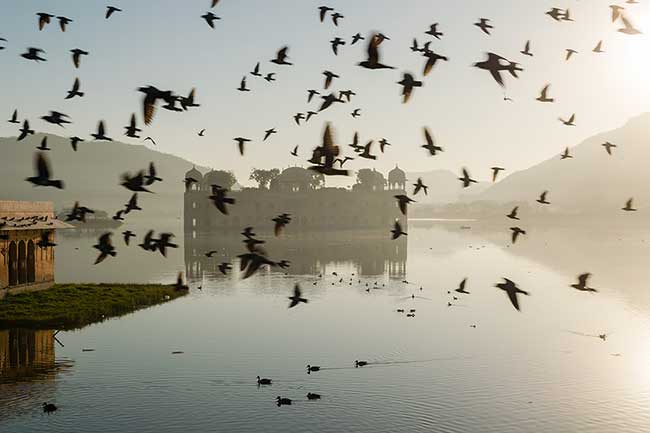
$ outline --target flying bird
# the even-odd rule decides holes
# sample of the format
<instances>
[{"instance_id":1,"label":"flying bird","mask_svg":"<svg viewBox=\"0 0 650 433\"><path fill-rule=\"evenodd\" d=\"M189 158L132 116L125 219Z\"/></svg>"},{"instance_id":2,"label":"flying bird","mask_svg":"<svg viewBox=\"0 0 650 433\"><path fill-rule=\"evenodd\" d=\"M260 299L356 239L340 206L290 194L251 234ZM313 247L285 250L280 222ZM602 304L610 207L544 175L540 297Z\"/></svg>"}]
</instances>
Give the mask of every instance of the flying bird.
<instances>
[{"instance_id":1,"label":"flying bird","mask_svg":"<svg viewBox=\"0 0 650 433\"><path fill-rule=\"evenodd\" d=\"M78 148L78 143L85 141L79 137L75 136L69 138L72 149L76 152Z\"/></svg>"},{"instance_id":2,"label":"flying bird","mask_svg":"<svg viewBox=\"0 0 650 433\"><path fill-rule=\"evenodd\" d=\"M319 9L319 17L321 22L323 22L328 12L334 11L334 9L330 7L325 6L321 6L317 9Z\"/></svg>"},{"instance_id":3,"label":"flying bird","mask_svg":"<svg viewBox=\"0 0 650 433\"><path fill-rule=\"evenodd\" d=\"M424 184L421 178L418 178L415 184L413 184L414 188L414 194L413 192L414 197L416 195L422 190L424 191L425 195L428 195L428 186Z\"/></svg>"},{"instance_id":4,"label":"flying bird","mask_svg":"<svg viewBox=\"0 0 650 433\"><path fill-rule=\"evenodd\" d=\"M597 44L592 51L595 53L602 53L604 52L603 47L603 42L601 39Z\"/></svg>"},{"instance_id":5,"label":"flying bird","mask_svg":"<svg viewBox=\"0 0 650 433\"><path fill-rule=\"evenodd\" d=\"M396 240L397 239L401 236L403 235L407 236L407 233L403 231L400 223L396 220L394 224L394 228L391 230L392 236L392 240Z\"/></svg>"},{"instance_id":6,"label":"flying bird","mask_svg":"<svg viewBox=\"0 0 650 433\"><path fill-rule=\"evenodd\" d=\"M212 29L214 29L215 28L214 23L215 20L219 20L222 19L211 12L206 12L205 14L201 16Z\"/></svg>"},{"instance_id":7,"label":"flying bird","mask_svg":"<svg viewBox=\"0 0 650 433\"><path fill-rule=\"evenodd\" d=\"M260 70L260 62L257 62L256 66L255 66L253 71L249 73L254 76L260 77L263 75L259 72Z\"/></svg>"},{"instance_id":8,"label":"flying bird","mask_svg":"<svg viewBox=\"0 0 650 433\"><path fill-rule=\"evenodd\" d=\"M366 39L359 33L356 33L352 38L351 45L355 45L358 41Z\"/></svg>"},{"instance_id":9,"label":"flying bird","mask_svg":"<svg viewBox=\"0 0 650 433\"><path fill-rule=\"evenodd\" d=\"M424 33L430 35L436 38L436 39L440 39L441 38L439 37L444 35L444 33L438 31L437 28L439 24L437 23L435 23L430 25L430 29Z\"/></svg>"},{"instance_id":10,"label":"flying bird","mask_svg":"<svg viewBox=\"0 0 650 433\"><path fill-rule=\"evenodd\" d=\"M293 295L288 298L288 299L292 300L291 301L288 308L292 308L296 306L301 303L308 303L308 300L302 297L302 295L299 284L297 282L294 287Z\"/></svg>"},{"instance_id":11,"label":"flying bird","mask_svg":"<svg viewBox=\"0 0 650 433\"><path fill-rule=\"evenodd\" d=\"M383 154L384 153L385 147L392 145L384 138L382 138L379 142L380 146L380 150Z\"/></svg>"},{"instance_id":12,"label":"flying bird","mask_svg":"<svg viewBox=\"0 0 650 433\"><path fill-rule=\"evenodd\" d=\"M267 82L271 82L275 81L275 77L274 79L275 73L273 72L269 73L268 72L264 78Z\"/></svg>"},{"instance_id":13,"label":"flying bird","mask_svg":"<svg viewBox=\"0 0 650 433\"><path fill-rule=\"evenodd\" d=\"M614 22L619 19L623 10L625 10L625 8L621 6L617 5L610 5L611 13L611 18L612 22Z\"/></svg>"},{"instance_id":14,"label":"flying bird","mask_svg":"<svg viewBox=\"0 0 650 433\"><path fill-rule=\"evenodd\" d=\"M134 192L145 192L152 193L151 191L145 188L145 177L144 170L140 170L135 176L132 176L128 173L123 174L121 178L122 180L121 185L127 189Z\"/></svg>"},{"instance_id":15,"label":"flying bird","mask_svg":"<svg viewBox=\"0 0 650 433\"><path fill-rule=\"evenodd\" d=\"M273 134L274 134L278 132L273 128L266 130L265 133L263 140L264 141L265 141Z\"/></svg>"},{"instance_id":16,"label":"flying bird","mask_svg":"<svg viewBox=\"0 0 650 433\"><path fill-rule=\"evenodd\" d=\"M551 204L549 203L551 202L547 201L547 197L548 191L544 191L536 201L541 204Z\"/></svg>"},{"instance_id":17,"label":"flying bird","mask_svg":"<svg viewBox=\"0 0 650 433\"><path fill-rule=\"evenodd\" d=\"M135 237L136 235L136 234L129 230L122 232L124 243L128 246L130 242L130 238Z\"/></svg>"},{"instance_id":18,"label":"flying bird","mask_svg":"<svg viewBox=\"0 0 650 433\"><path fill-rule=\"evenodd\" d=\"M566 147L564 152L561 154L561 158L562 160L567 159L573 158L573 156L571 155L568 147Z\"/></svg>"},{"instance_id":19,"label":"flying bird","mask_svg":"<svg viewBox=\"0 0 650 433\"><path fill-rule=\"evenodd\" d=\"M469 187L472 183L477 183L477 181L471 178L466 168L462 168L462 177L458 178L463 184L464 189L465 188Z\"/></svg>"},{"instance_id":20,"label":"flying bird","mask_svg":"<svg viewBox=\"0 0 650 433\"><path fill-rule=\"evenodd\" d=\"M89 55L89 52L76 48L69 51L72 53L72 58L75 68L79 68L80 66L80 59L82 55Z\"/></svg>"},{"instance_id":21,"label":"flying bird","mask_svg":"<svg viewBox=\"0 0 650 433\"><path fill-rule=\"evenodd\" d=\"M536 98L537 101L542 102L547 102L551 103L554 102L554 98L552 98L548 97L548 93L550 86L550 84L546 84L541 91L540 96Z\"/></svg>"},{"instance_id":22,"label":"flying bird","mask_svg":"<svg viewBox=\"0 0 650 433\"><path fill-rule=\"evenodd\" d=\"M46 24L49 24L54 16L54 15L47 13L45 13L41 12L36 14L38 18L38 25L39 31L42 31Z\"/></svg>"},{"instance_id":23,"label":"flying bird","mask_svg":"<svg viewBox=\"0 0 650 433\"><path fill-rule=\"evenodd\" d=\"M517 220L521 219L518 216L518 211L519 207L517 206L516 205L508 215L505 215L510 219Z\"/></svg>"},{"instance_id":24,"label":"flying bird","mask_svg":"<svg viewBox=\"0 0 650 433\"><path fill-rule=\"evenodd\" d=\"M19 110L15 109L11 117L8 121L8 123L18 124L20 123L18 119L18 111Z\"/></svg>"},{"instance_id":25,"label":"flying bird","mask_svg":"<svg viewBox=\"0 0 650 433\"><path fill-rule=\"evenodd\" d=\"M97 132L90 135L96 140L113 141L112 138L108 137L105 133L105 128L104 123L101 119L98 124L97 131Z\"/></svg>"},{"instance_id":26,"label":"flying bird","mask_svg":"<svg viewBox=\"0 0 650 433\"><path fill-rule=\"evenodd\" d=\"M642 32L635 28L632 24L628 19L627 17L621 14L620 20L622 21L623 25L623 27L617 30L618 32L623 33L629 35L635 35L642 34Z\"/></svg>"},{"instance_id":27,"label":"flying bird","mask_svg":"<svg viewBox=\"0 0 650 433\"><path fill-rule=\"evenodd\" d=\"M493 53L489 52L487 54L487 59L481 62L474 63L473 67L489 71L493 78L500 86L505 87L501 71L508 71L513 77L518 78L517 72L523 71L523 70L518 63L509 61L503 57ZM505 65L501 62L507 63Z\"/></svg>"},{"instance_id":28,"label":"flying bird","mask_svg":"<svg viewBox=\"0 0 650 433\"><path fill-rule=\"evenodd\" d=\"M458 288L454 290L456 291L455 292L463 294L470 294L470 292L466 291L465 286L466 288L467 278L464 278L460 283Z\"/></svg>"},{"instance_id":29,"label":"flying bird","mask_svg":"<svg viewBox=\"0 0 650 433\"><path fill-rule=\"evenodd\" d=\"M600 145L603 146L608 154L609 155L611 156L612 154L612 148L614 148L618 146L609 142L606 142Z\"/></svg>"},{"instance_id":30,"label":"flying bird","mask_svg":"<svg viewBox=\"0 0 650 433\"><path fill-rule=\"evenodd\" d=\"M244 155L244 146L246 142L250 142L251 140L246 138L240 137L233 138L238 144L239 151L242 156Z\"/></svg>"},{"instance_id":31,"label":"flying bird","mask_svg":"<svg viewBox=\"0 0 650 433\"><path fill-rule=\"evenodd\" d=\"M286 61L288 57L287 52L289 48L288 46L285 46L278 51L275 58L271 60L271 62L280 65L292 65L294 64Z\"/></svg>"},{"instance_id":32,"label":"flying bird","mask_svg":"<svg viewBox=\"0 0 650 433\"><path fill-rule=\"evenodd\" d=\"M336 37L334 39L330 41L331 46L333 51L335 55L338 55L338 47L346 44L346 42L341 39L342 38Z\"/></svg>"},{"instance_id":33,"label":"flying bird","mask_svg":"<svg viewBox=\"0 0 650 433\"><path fill-rule=\"evenodd\" d=\"M386 37L384 36L379 36L382 34L373 34L370 38L367 49L367 59L357 64L360 66L367 69L395 69L394 67L382 64L380 61L379 46Z\"/></svg>"},{"instance_id":34,"label":"flying bird","mask_svg":"<svg viewBox=\"0 0 650 433\"><path fill-rule=\"evenodd\" d=\"M511 227L510 229L512 232L512 243L515 244L517 239L519 236L520 235L526 235L526 231L525 231L518 227Z\"/></svg>"},{"instance_id":35,"label":"flying bird","mask_svg":"<svg viewBox=\"0 0 650 433\"><path fill-rule=\"evenodd\" d=\"M28 47L26 52L20 55L22 57L28 60L32 60L37 62L42 61L47 61L45 58L40 56L40 53L45 53L45 51L39 48L29 47Z\"/></svg>"},{"instance_id":36,"label":"flying bird","mask_svg":"<svg viewBox=\"0 0 650 433\"><path fill-rule=\"evenodd\" d=\"M238 91L247 92L251 90L246 87L246 76L244 76L241 81L240 84L240 85L237 89Z\"/></svg>"},{"instance_id":37,"label":"flying bird","mask_svg":"<svg viewBox=\"0 0 650 433\"><path fill-rule=\"evenodd\" d=\"M128 137L135 138L140 138L140 136L136 134L142 131L138 127L137 129L135 113L133 113L130 119L130 122L128 126L124 127L126 131L124 135Z\"/></svg>"},{"instance_id":38,"label":"flying bird","mask_svg":"<svg viewBox=\"0 0 650 433\"><path fill-rule=\"evenodd\" d=\"M496 182L499 172L505 170L504 168L500 167L491 167L492 173L492 181L493 183Z\"/></svg>"},{"instance_id":39,"label":"flying bird","mask_svg":"<svg viewBox=\"0 0 650 433\"><path fill-rule=\"evenodd\" d=\"M597 292L597 290L588 286L588 280L592 274L588 273L584 273L578 276L578 283L569 286L579 291L593 292Z\"/></svg>"},{"instance_id":40,"label":"flying bird","mask_svg":"<svg viewBox=\"0 0 650 433\"><path fill-rule=\"evenodd\" d=\"M337 12L335 12L335 13L331 15L332 20L335 26L338 26L338 20L344 18L344 16Z\"/></svg>"},{"instance_id":41,"label":"flying bird","mask_svg":"<svg viewBox=\"0 0 650 433\"><path fill-rule=\"evenodd\" d=\"M228 210L226 206L227 204L233 205L236 203L234 198L227 197L228 190L217 185L212 185L212 194L209 198L220 212L225 215L228 215Z\"/></svg>"},{"instance_id":42,"label":"flying bird","mask_svg":"<svg viewBox=\"0 0 650 433\"><path fill-rule=\"evenodd\" d=\"M448 57L438 54L430 50L428 50L423 53L423 57L428 57L424 67L423 74L426 77L432 69L439 60L448 61Z\"/></svg>"},{"instance_id":43,"label":"flying bird","mask_svg":"<svg viewBox=\"0 0 650 433\"><path fill-rule=\"evenodd\" d=\"M115 257L117 254L111 240L112 233L108 232L103 234L98 238L98 243L92 247L97 249L100 253L96 260L94 264L98 264L102 262L109 256Z\"/></svg>"},{"instance_id":44,"label":"flying bird","mask_svg":"<svg viewBox=\"0 0 650 433\"><path fill-rule=\"evenodd\" d=\"M324 89L328 89L330 86L334 78L340 78L340 76L332 72L326 70L326 71L323 72L323 74L326 78L324 84Z\"/></svg>"},{"instance_id":45,"label":"flying bird","mask_svg":"<svg viewBox=\"0 0 650 433\"><path fill-rule=\"evenodd\" d=\"M84 96L84 92L80 92L80 83L79 78L75 78L72 89L69 91L65 99L71 99L75 97L75 96L82 97Z\"/></svg>"},{"instance_id":46,"label":"flying bird","mask_svg":"<svg viewBox=\"0 0 650 433\"><path fill-rule=\"evenodd\" d=\"M41 143L37 148L38 150L47 151L52 150L48 147L47 146L47 136L44 136L42 139Z\"/></svg>"},{"instance_id":47,"label":"flying bird","mask_svg":"<svg viewBox=\"0 0 650 433\"><path fill-rule=\"evenodd\" d=\"M52 187L59 189L64 189L64 183L60 180L52 180L50 171L49 162L43 152L39 152L35 154L34 162L36 175L28 178L26 180L35 186Z\"/></svg>"},{"instance_id":48,"label":"flying bird","mask_svg":"<svg viewBox=\"0 0 650 433\"><path fill-rule=\"evenodd\" d=\"M629 198L626 203L625 205L626 206L621 209L624 211L630 212L633 211L637 211L637 209L633 207L633 198Z\"/></svg>"},{"instance_id":49,"label":"flying bird","mask_svg":"<svg viewBox=\"0 0 650 433\"><path fill-rule=\"evenodd\" d=\"M293 156L298 157L298 146L295 146L293 150L289 153Z\"/></svg>"},{"instance_id":50,"label":"flying bird","mask_svg":"<svg viewBox=\"0 0 650 433\"><path fill-rule=\"evenodd\" d=\"M122 12L122 9L112 6L107 6L106 10L105 19L109 19L115 12Z\"/></svg>"},{"instance_id":51,"label":"flying bird","mask_svg":"<svg viewBox=\"0 0 650 433\"><path fill-rule=\"evenodd\" d=\"M528 56L533 57L533 54L530 50L531 46L530 40L528 40L525 44L524 50L520 51L521 54Z\"/></svg>"},{"instance_id":52,"label":"flying bird","mask_svg":"<svg viewBox=\"0 0 650 433\"><path fill-rule=\"evenodd\" d=\"M578 53L576 50L572 49L566 49L565 61L568 61L573 55Z\"/></svg>"},{"instance_id":53,"label":"flying bird","mask_svg":"<svg viewBox=\"0 0 650 433\"><path fill-rule=\"evenodd\" d=\"M494 28L490 23L490 19L484 18L480 18L479 22L474 23L474 25L481 29L485 34L490 35L491 35L490 30Z\"/></svg>"},{"instance_id":54,"label":"flying bird","mask_svg":"<svg viewBox=\"0 0 650 433\"><path fill-rule=\"evenodd\" d=\"M402 91L403 99L402 103L407 103L411 96L414 87L422 87L423 85L422 81L415 80L412 74L408 73L404 73L403 77L401 81L396 84L402 85Z\"/></svg>"},{"instance_id":55,"label":"flying bird","mask_svg":"<svg viewBox=\"0 0 650 433\"><path fill-rule=\"evenodd\" d=\"M561 118L559 118L559 121L563 123L566 126L575 126L575 124L574 122L576 117L575 113L571 115L568 120L565 120Z\"/></svg>"},{"instance_id":56,"label":"flying bird","mask_svg":"<svg viewBox=\"0 0 650 433\"><path fill-rule=\"evenodd\" d=\"M56 17L59 22L59 25L62 32L65 32L67 24L68 24L74 21L73 20L64 16L58 16Z\"/></svg>"},{"instance_id":57,"label":"flying bird","mask_svg":"<svg viewBox=\"0 0 650 433\"><path fill-rule=\"evenodd\" d=\"M356 108L351 112L351 116L354 118L361 116L360 109L361 108Z\"/></svg>"},{"instance_id":58,"label":"flying bird","mask_svg":"<svg viewBox=\"0 0 650 433\"><path fill-rule=\"evenodd\" d=\"M529 295L529 293L518 288L516 284L512 281L504 277L504 282L496 284L495 286L502 290L506 292L512 304L517 311L520 311L520 308L518 300L518 294Z\"/></svg>"},{"instance_id":59,"label":"flying bird","mask_svg":"<svg viewBox=\"0 0 650 433\"><path fill-rule=\"evenodd\" d=\"M415 203L415 200L413 200L407 196L405 195L395 195L394 198L397 199L397 202L400 210L403 215L407 215L407 208L408 204L413 203Z\"/></svg>"},{"instance_id":60,"label":"flying bird","mask_svg":"<svg viewBox=\"0 0 650 433\"><path fill-rule=\"evenodd\" d=\"M436 156L436 152L442 152L443 148L435 145L434 140L431 134L428 129L425 126L423 129L425 137L427 144L420 146L423 148L427 149L432 156Z\"/></svg>"},{"instance_id":61,"label":"flying bird","mask_svg":"<svg viewBox=\"0 0 650 433\"><path fill-rule=\"evenodd\" d=\"M29 120L25 119L22 126L20 130L18 130L22 133L18 136L17 141L21 141L27 137L29 135L34 135L35 131L31 129L30 130Z\"/></svg>"}]
</instances>

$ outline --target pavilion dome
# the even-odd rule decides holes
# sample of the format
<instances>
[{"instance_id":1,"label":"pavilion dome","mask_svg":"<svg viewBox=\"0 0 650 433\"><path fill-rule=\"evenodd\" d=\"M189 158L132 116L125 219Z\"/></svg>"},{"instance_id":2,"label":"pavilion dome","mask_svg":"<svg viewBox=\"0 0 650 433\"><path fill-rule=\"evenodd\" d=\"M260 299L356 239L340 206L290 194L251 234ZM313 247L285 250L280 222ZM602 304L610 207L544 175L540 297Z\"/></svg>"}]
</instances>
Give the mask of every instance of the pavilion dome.
<instances>
[{"instance_id":1,"label":"pavilion dome","mask_svg":"<svg viewBox=\"0 0 650 433\"><path fill-rule=\"evenodd\" d=\"M391 183L405 183L406 181L406 173L402 170L396 165L396 167L389 172L388 175L388 182Z\"/></svg>"},{"instance_id":2,"label":"pavilion dome","mask_svg":"<svg viewBox=\"0 0 650 433\"><path fill-rule=\"evenodd\" d=\"M192 178L200 182L202 181L203 177L202 173L193 166L193 168L186 173L185 176L187 178Z\"/></svg>"}]
</instances>

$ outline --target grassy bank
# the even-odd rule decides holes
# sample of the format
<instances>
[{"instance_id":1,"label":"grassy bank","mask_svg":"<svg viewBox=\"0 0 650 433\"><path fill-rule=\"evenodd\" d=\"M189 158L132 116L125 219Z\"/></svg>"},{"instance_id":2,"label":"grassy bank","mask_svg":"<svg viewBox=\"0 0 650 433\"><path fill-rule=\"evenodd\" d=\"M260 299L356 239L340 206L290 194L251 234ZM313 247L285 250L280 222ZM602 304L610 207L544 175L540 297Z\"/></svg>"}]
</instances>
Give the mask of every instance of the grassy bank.
<instances>
[{"instance_id":1,"label":"grassy bank","mask_svg":"<svg viewBox=\"0 0 650 433\"><path fill-rule=\"evenodd\" d=\"M66 284L56 286L44 291L25 293L7 297L0 301L0 328L62 329L66 330L79 328L114 317L120 316L177 298L187 293L176 291L173 286L164 285L104 284Z\"/></svg>"}]
</instances>

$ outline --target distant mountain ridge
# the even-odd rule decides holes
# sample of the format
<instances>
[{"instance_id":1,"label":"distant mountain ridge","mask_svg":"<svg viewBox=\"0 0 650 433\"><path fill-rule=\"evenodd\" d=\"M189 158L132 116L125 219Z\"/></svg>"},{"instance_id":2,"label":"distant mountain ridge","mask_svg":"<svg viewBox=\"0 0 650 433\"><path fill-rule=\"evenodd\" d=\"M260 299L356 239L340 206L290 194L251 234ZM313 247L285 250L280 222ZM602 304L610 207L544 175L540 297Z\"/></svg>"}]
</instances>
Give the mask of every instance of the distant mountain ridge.
<instances>
[{"instance_id":1,"label":"distant mountain ridge","mask_svg":"<svg viewBox=\"0 0 650 433\"><path fill-rule=\"evenodd\" d=\"M180 216L182 212L184 186L182 182L185 174L194 165L190 161L140 145L128 144L117 141L86 141L79 143L78 152L73 151L67 138L50 134L37 134L19 142L13 137L0 138L1 169L0 199L39 201L53 201L56 209L71 207L76 200L88 207L107 211L111 215L128 201L131 193L120 185L120 176L126 172L134 173L143 169L148 169L149 162L153 161L159 175L164 181L151 186L154 194L139 193L141 205L150 215L169 216ZM52 188L34 187L24 179L34 174L33 160L36 149L44 135L48 136L48 146L53 150L45 152L51 164L52 178L64 180L65 190L57 190Z\"/></svg>"},{"instance_id":2,"label":"distant mountain ridge","mask_svg":"<svg viewBox=\"0 0 650 433\"><path fill-rule=\"evenodd\" d=\"M646 113L631 119L622 127L595 135L569 149L573 158L562 160L559 154L530 168L516 172L490 187L479 195L476 200L501 203L512 202L524 202L536 205L535 201L543 191L548 190L548 199L551 203L550 207L560 211L575 212L608 209L616 210L622 208L628 198L635 197L635 206L650 208L650 113ZM602 144L608 141L616 145L609 156Z\"/></svg>"}]
</instances>

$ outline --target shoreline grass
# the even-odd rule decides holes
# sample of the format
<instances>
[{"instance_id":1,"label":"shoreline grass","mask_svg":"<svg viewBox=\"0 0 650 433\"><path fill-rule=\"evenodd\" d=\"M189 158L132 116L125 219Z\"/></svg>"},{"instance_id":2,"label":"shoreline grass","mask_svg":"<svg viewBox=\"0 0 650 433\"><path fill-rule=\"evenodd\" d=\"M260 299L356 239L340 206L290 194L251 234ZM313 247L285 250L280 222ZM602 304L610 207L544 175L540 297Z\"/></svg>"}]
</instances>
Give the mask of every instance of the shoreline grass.
<instances>
[{"instance_id":1,"label":"shoreline grass","mask_svg":"<svg viewBox=\"0 0 650 433\"><path fill-rule=\"evenodd\" d=\"M0 301L0 328L56 329L65 330L79 329L88 325L124 315L172 300L187 294L187 291L177 291L173 285L145 284L60 284L46 290L9 296Z\"/></svg>"}]
</instances>

